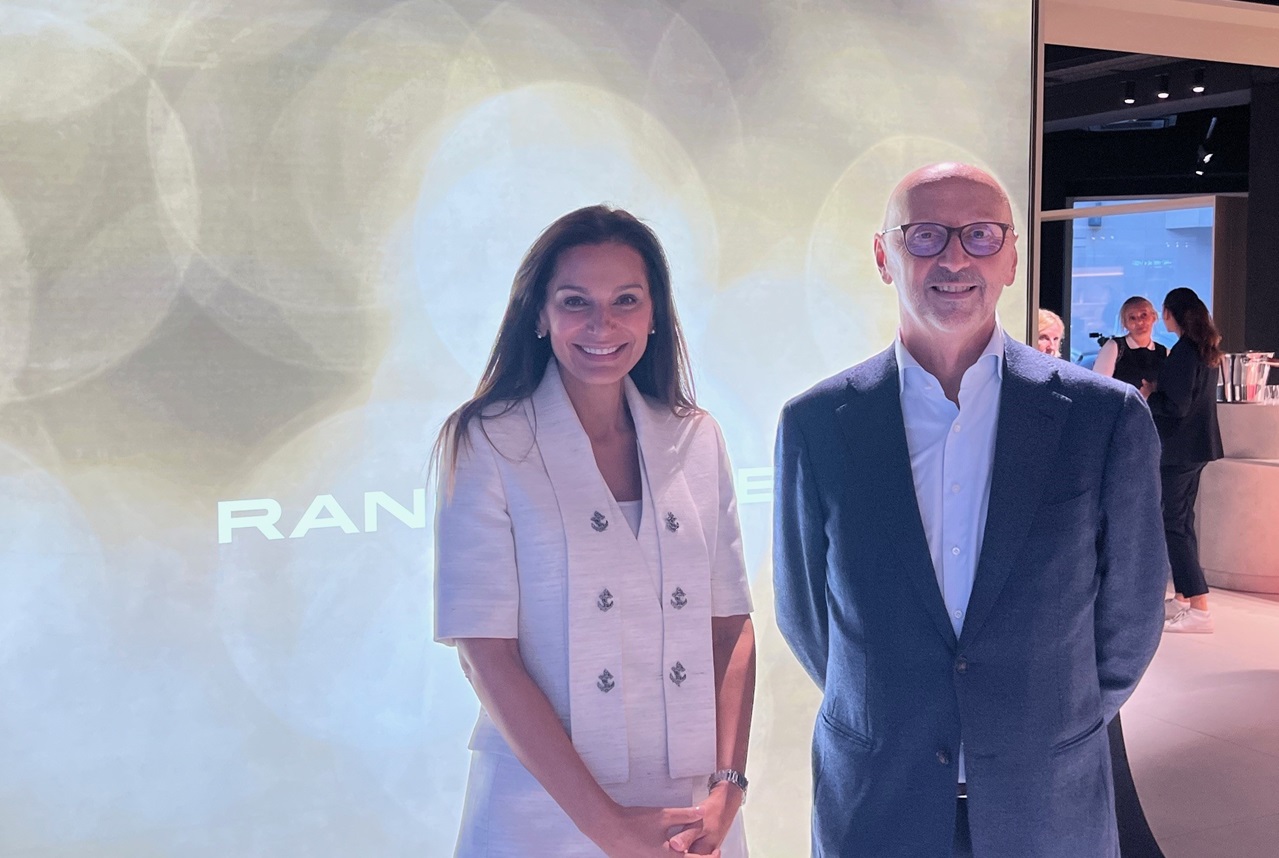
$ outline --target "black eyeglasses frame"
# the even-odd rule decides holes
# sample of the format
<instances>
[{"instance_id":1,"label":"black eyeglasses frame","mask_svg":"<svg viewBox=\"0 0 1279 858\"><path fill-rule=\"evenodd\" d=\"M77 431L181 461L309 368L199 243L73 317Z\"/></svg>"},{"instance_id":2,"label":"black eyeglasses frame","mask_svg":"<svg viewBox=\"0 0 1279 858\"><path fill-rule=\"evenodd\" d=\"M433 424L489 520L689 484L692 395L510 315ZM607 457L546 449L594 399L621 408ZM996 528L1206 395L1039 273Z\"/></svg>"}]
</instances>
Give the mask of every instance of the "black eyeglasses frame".
<instances>
[{"instance_id":1,"label":"black eyeglasses frame","mask_svg":"<svg viewBox=\"0 0 1279 858\"><path fill-rule=\"evenodd\" d=\"M979 259L988 258L997 254L1003 249L1010 231L1017 235L1013 225L994 221L979 221L953 227L934 222L917 222L905 223L885 230L880 234L884 236L893 231L902 231L903 246L909 254L917 258L933 258L944 253L954 236L958 234L961 246L968 255ZM911 251L906 241L906 232L909 228L922 225L934 226L947 231L946 240L935 253L923 255ZM973 252L964 241L963 230L978 225L998 226L1002 229L999 245L988 254L978 254Z\"/></svg>"}]
</instances>

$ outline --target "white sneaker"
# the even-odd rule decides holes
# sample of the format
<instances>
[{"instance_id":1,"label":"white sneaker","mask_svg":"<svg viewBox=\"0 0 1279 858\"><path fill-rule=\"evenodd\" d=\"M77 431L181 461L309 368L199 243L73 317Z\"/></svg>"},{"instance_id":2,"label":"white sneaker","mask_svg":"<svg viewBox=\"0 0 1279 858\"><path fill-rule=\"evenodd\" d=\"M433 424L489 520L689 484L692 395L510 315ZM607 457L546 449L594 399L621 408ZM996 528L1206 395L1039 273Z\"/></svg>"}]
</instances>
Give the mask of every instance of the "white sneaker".
<instances>
[{"instance_id":1,"label":"white sneaker","mask_svg":"<svg viewBox=\"0 0 1279 858\"><path fill-rule=\"evenodd\" d=\"M1170 620L1176 617L1182 611L1189 608L1189 601L1184 602L1175 598L1167 598L1164 602L1164 608L1165 620Z\"/></svg>"},{"instance_id":2,"label":"white sneaker","mask_svg":"<svg viewBox=\"0 0 1279 858\"><path fill-rule=\"evenodd\" d=\"M1209 611L1192 608L1185 608L1174 617L1165 621L1164 632L1173 633L1210 634L1214 632L1214 624Z\"/></svg>"}]
</instances>

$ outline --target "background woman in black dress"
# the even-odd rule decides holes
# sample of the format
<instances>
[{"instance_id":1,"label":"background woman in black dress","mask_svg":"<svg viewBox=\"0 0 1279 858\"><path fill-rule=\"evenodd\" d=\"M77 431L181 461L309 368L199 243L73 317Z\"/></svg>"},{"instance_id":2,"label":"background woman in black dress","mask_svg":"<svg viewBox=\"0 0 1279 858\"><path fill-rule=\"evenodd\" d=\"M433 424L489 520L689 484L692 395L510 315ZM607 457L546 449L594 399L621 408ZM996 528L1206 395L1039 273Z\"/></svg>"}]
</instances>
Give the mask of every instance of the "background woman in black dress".
<instances>
[{"instance_id":1,"label":"background woman in black dress","mask_svg":"<svg viewBox=\"0 0 1279 858\"><path fill-rule=\"evenodd\" d=\"M1204 303L1191 289L1183 287L1170 291L1164 300L1163 319L1169 331L1180 336L1160 370L1157 383L1142 385L1162 441L1161 470L1164 526L1176 596L1169 606L1172 616L1165 621L1166 632L1212 633L1214 624L1208 609L1208 588L1199 559L1198 544L1194 528L1194 510L1203 466L1223 456L1216 411L1216 391L1222 354L1219 346L1221 338Z\"/></svg>"},{"instance_id":2,"label":"background woman in black dress","mask_svg":"<svg viewBox=\"0 0 1279 858\"><path fill-rule=\"evenodd\" d=\"M1120 320L1127 333L1125 336L1111 338L1102 347L1094 365L1094 371L1125 381L1135 387L1141 387L1143 379L1156 383L1162 365L1167 356L1167 348L1152 339L1153 326L1158 317L1152 303L1144 296L1132 296L1124 302L1120 310Z\"/></svg>"}]
</instances>

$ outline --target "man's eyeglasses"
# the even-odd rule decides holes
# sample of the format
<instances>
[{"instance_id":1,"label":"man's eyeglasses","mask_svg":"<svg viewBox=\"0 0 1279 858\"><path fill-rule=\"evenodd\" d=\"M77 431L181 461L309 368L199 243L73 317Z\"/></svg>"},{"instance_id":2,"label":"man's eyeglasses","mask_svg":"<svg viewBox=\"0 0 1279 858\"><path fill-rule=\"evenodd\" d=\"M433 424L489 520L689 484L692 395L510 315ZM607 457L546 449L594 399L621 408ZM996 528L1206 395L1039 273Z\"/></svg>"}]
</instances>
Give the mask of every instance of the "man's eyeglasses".
<instances>
[{"instance_id":1,"label":"man's eyeglasses","mask_svg":"<svg viewBox=\"0 0 1279 858\"><path fill-rule=\"evenodd\" d=\"M884 234L898 230L902 231L905 249L915 257L928 258L940 255L949 243L952 235L957 233L963 249L970 255L978 258L992 256L1001 250L1012 225L994 222L977 222L955 227L929 222L903 224L886 230Z\"/></svg>"}]
</instances>

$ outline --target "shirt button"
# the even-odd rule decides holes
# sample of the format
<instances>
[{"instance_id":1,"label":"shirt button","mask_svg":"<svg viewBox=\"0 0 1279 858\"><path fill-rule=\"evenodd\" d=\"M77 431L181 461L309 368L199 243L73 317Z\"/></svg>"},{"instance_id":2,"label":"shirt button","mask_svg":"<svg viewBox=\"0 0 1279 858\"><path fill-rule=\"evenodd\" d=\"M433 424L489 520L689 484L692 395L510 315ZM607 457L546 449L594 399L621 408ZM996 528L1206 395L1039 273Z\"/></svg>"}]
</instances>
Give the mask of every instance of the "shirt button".
<instances>
[{"instance_id":1,"label":"shirt button","mask_svg":"<svg viewBox=\"0 0 1279 858\"><path fill-rule=\"evenodd\" d=\"M954 546L951 550L952 555L958 556L961 552L961 550L958 546Z\"/></svg>"},{"instance_id":2,"label":"shirt button","mask_svg":"<svg viewBox=\"0 0 1279 858\"><path fill-rule=\"evenodd\" d=\"M960 485L957 483L951 485L951 489L952 493L959 493L961 489Z\"/></svg>"},{"instance_id":3,"label":"shirt button","mask_svg":"<svg viewBox=\"0 0 1279 858\"><path fill-rule=\"evenodd\" d=\"M961 656L955 661L955 668L956 672L962 674L966 673L968 666L966 659Z\"/></svg>"},{"instance_id":4,"label":"shirt button","mask_svg":"<svg viewBox=\"0 0 1279 858\"><path fill-rule=\"evenodd\" d=\"M944 750L939 750L936 755L937 761L942 765L949 765L950 761L950 756L948 752Z\"/></svg>"},{"instance_id":5,"label":"shirt button","mask_svg":"<svg viewBox=\"0 0 1279 858\"><path fill-rule=\"evenodd\" d=\"M953 613L953 617L956 619L962 619L963 615L963 610L955 610Z\"/></svg>"},{"instance_id":6,"label":"shirt button","mask_svg":"<svg viewBox=\"0 0 1279 858\"><path fill-rule=\"evenodd\" d=\"M958 434L961 430L961 425L956 423L953 427L953 432Z\"/></svg>"}]
</instances>

